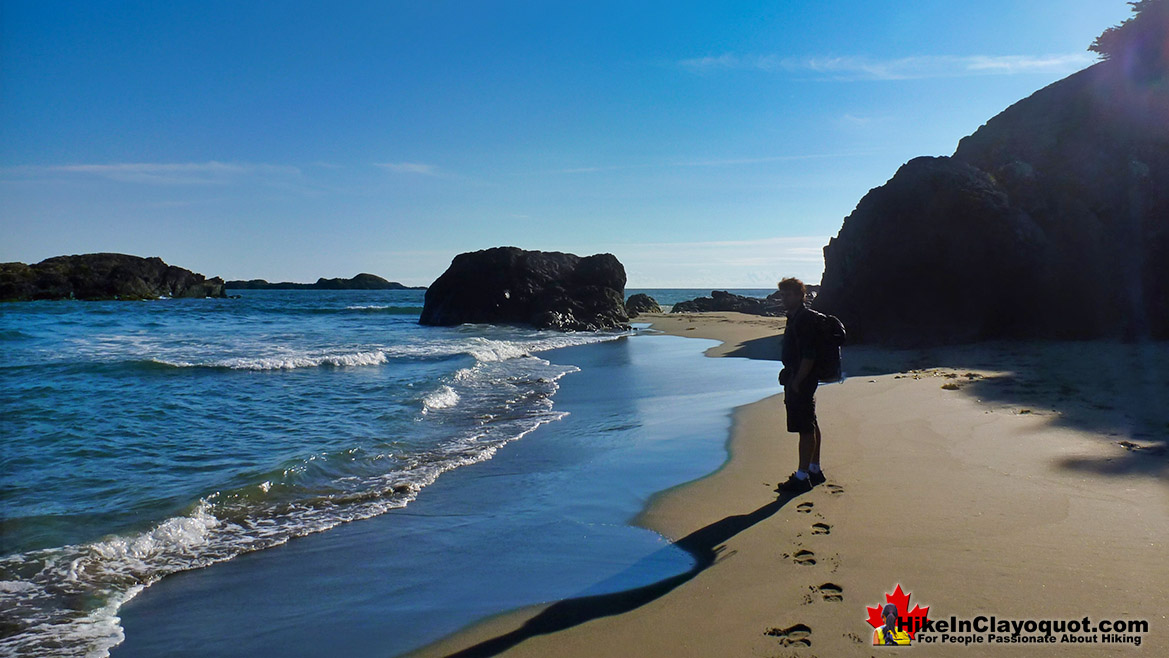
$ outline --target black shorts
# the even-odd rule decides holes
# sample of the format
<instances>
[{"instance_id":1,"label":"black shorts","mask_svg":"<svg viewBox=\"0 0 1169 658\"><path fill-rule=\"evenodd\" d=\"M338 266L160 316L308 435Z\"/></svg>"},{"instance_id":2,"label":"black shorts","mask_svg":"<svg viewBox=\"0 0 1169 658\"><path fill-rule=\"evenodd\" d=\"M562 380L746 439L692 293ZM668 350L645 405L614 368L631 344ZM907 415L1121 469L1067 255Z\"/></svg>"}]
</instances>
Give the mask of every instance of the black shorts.
<instances>
[{"instance_id":1,"label":"black shorts","mask_svg":"<svg viewBox=\"0 0 1169 658\"><path fill-rule=\"evenodd\" d=\"M787 418L787 431L793 433L810 432L814 431L817 423L815 408L815 393L818 383L814 378L808 378L801 387L798 394L791 392L789 387L784 387L784 401Z\"/></svg>"}]
</instances>

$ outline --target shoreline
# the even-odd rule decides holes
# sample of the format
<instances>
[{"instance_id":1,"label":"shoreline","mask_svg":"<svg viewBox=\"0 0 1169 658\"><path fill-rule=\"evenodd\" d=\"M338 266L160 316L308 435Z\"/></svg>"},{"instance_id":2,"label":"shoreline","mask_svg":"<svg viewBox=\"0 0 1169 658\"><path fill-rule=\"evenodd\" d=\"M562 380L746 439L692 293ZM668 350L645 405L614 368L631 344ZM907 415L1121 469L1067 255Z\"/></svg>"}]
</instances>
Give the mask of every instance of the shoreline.
<instances>
[{"instance_id":1,"label":"shoreline","mask_svg":"<svg viewBox=\"0 0 1169 658\"><path fill-rule=\"evenodd\" d=\"M442 656L481 656L502 655L549 655L540 651L528 654L520 644L505 648L483 645L510 644L516 631L530 628L534 621L549 617L606 616L622 612L608 612L608 608L640 607L637 601L626 602L620 592L604 601L596 602L581 598L547 602L506 611L485 618L433 643L404 654L407 658L426 658ZM731 312L640 314L634 321L639 324L649 320L651 329L668 335L719 341L717 345L704 350L704 356L715 358L730 356L778 361L780 345L772 333L783 329L786 318L754 316ZM649 497L640 511L627 521L628 526L643 528L662 535L674 545L681 545L685 540L690 523L674 517L667 510L677 503L685 506L700 502L703 497L693 495L692 488L720 474L735 462L733 458L741 411L747 407L772 399L774 395L732 409L730 426L723 444L728 456L714 471L656 492ZM693 573L673 578L661 588L668 593L709 567L695 551L682 545L699 563ZM582 601L581 609L556 615L556 606L573 601ZM565 655L593 656L596 648L586 643ZM610 655L627 655L615 645Z\"/></svg>"},{"instance_id":2,"label":"shoreline","mask_svg":"<svg viewBox=\"0 0 1169 658\"><path fill-rule=\"evenodd\" d=\"M627 654L631 645L643 656L774 655L871 655L866 607L879 606L898 584L918 603L945 617L995 613L1000 618L1145 619L1151 630L1140 637L1142 652L1169 648L1168 594L1156 575L1169 542L1169 507L1166 503L1165 411L1141 406L1141 398L1165 399L1164 383L1153 380L1169 363L1169 346L1094 342L1096 354L1077 343L1008 342L901 351L859 346L845 349L846 382L821 387L818 396L828 483L791 501L777 499L773 489L795 466L795 436L784 434L781 393L735 409L725 463L708 475L655 494L630 524L650 528L680 543L716 528L710 562L683 582L643 601L631 601L605 615L580 614L590 601L577 601L576 616L539 632L532 621L565 613L563 602L525 608L493 617L408 655L594 656ZM666 334L722 340L706 355L777 358L782 319L725 313L638 316ZM1115 644L1060 644L1061 655L1111 655ZM969 655L966 646L934 643L929 655ZM1106 395L1091 396L1074 383L1093 379L1108 385ZM526 626L522 643L491 644ZM995 648L1017 656L1018 644ZM1108 363L1126 365L1108 373Z\"/></svg>"},{"instance_id":3,"label":"shoreline","mask_svg":"<svg viewBox=\"0 0 1169 658\"><path fill-rule=\"evenodd\" d=\"M653 532L627 525L654 492L714 470L725 458L720 440L729 429L729 409L767 393L772 377L769 365L702 358L693 341L654 332L634 340L627 337L557 349L546 356L558 371L567 370L548 408L556 417L494 456L453 470L430 483L419 497L404 508L228 560L211 569L192 570L163 579L119 611L126 639L113 656L194 655L193 647L214 655L237 656L277 653L298 655L329 650L347 655L398 655L446 636L490 614L538 602L589 593L625 591L685 572L691 567L690 555ZM704 381L703 394L695 395L693 381ZM320 627L330 628L330 640L315 633Z\"/></svg>"}]
</instances>

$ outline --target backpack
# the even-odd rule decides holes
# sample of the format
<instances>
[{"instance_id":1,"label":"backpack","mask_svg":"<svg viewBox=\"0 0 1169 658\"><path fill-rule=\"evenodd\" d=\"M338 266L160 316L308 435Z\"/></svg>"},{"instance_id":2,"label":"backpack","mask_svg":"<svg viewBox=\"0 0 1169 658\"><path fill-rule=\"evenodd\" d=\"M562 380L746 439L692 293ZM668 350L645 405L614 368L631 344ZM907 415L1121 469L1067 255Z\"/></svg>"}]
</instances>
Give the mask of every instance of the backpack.
<instances>
[{"instance_id":1,"label":"backpack","mask_svg":"<svg viewBox=\"0 0 1169 658\"><path fill-rule=\"evenodd\" d=\"M842 322L835 316L822 313L806 306L805 310L810 311L814 319L816 341L815 350L816 355L813 372L819 382L824 383L838 382L843 380L841 360L841 347L844 343L846 338L846 331Z\"/></svg>"}]
</instances>

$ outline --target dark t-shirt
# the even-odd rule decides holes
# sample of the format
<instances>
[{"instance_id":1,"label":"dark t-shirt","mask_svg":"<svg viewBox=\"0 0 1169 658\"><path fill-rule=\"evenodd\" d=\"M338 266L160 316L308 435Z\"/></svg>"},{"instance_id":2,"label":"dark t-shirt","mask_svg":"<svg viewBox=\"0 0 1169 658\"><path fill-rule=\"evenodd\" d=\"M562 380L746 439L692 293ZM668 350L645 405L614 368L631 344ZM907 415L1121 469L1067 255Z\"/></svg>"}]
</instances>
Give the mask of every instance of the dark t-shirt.
<instances>
[{"instance_id":1,"label":"dark t-shirt","mask_svg":"<svg viewBox=\"0 0 1169 658\"><path fill-rule=\"evenodd\" d=\"M802 306L787 314L787 323L784 334L781 358L784 367L791 369L793 375L803 358L815 359L815 330L813 314L807 311L806 307Z\"/></svg>"}]
</instances>

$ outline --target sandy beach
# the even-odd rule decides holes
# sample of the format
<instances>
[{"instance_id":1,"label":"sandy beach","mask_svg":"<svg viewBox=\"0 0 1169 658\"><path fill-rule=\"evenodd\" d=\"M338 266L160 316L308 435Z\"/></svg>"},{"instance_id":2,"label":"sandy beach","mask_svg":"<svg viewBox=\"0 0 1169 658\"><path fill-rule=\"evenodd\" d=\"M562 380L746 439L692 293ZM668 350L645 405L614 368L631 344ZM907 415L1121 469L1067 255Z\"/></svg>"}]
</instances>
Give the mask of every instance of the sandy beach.
<instances>
[{"instance_id":1,"label":"sandy beach","mask_svg":"<svg viewBox=\"0 0 1169 658\"><path fill-rule=\"evenodd\" d=\"M532 607L493 618L412 655L601 656L710 656L1031 655L1045 651L1053 655L1165 655L1169 650L1169 479L1169 344L1000 342L903 352L856 345L845 349L846 382L820 387L817 397L827 483L800 497L777 497L774 489L796 466L796 436L785 433L782 393L736 409L726 464L715 473L657 495L635 523L660 532L696 556L696 566L687 574L633 591ZM1074 644L997 644L972 647L936 641L899 648L872 647L867 608L881 606L898 585L935 620L984 616L1016 620L1143 620L1149 623L1138 644L1092 641ZM664 333L722 340L707 356L777 359L784 320L730 313L639 316Z\"/></svg>"}]
</instances>

